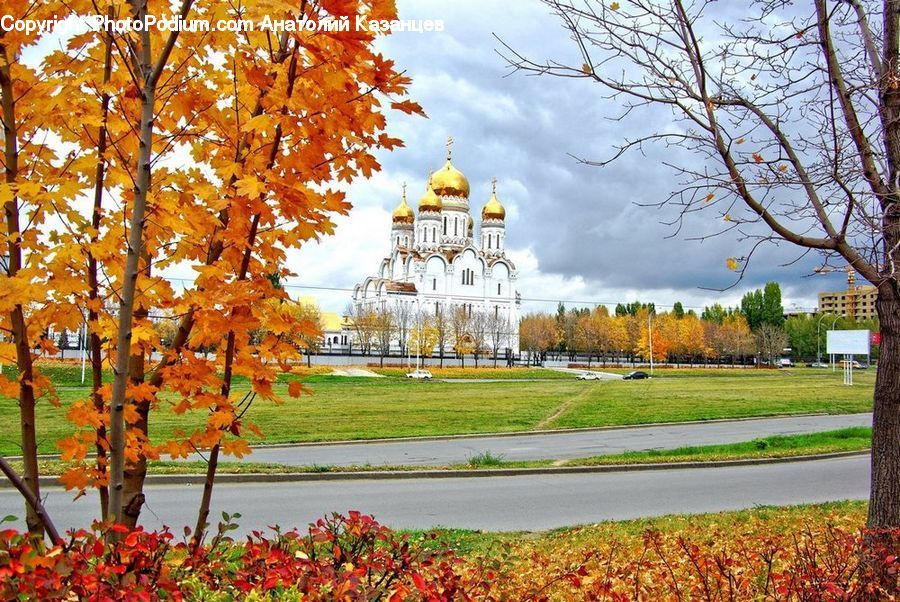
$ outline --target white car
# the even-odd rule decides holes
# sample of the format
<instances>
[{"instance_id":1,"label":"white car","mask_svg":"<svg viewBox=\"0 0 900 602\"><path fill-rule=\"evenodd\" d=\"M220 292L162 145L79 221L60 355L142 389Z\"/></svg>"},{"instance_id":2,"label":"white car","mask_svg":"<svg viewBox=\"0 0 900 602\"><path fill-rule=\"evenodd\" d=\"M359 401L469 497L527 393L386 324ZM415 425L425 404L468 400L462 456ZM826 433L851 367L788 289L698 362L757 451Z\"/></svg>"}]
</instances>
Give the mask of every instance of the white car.
<instances>
[{"instance_id":1,"label":"white car","mask_svg":"<svg viewBox=\"0 0 900 602\"><path fill-rule=\"evenodd\" d=\"M601 380L601 375L594 372L587 371L580 373L577 377L577 379L582 380Z\"/></svg>"},{"instance_id":2,"label":"white car","mask_svg":"<svg viewBox=\"0 0 900 602\"><path fill-rule=\"evenodd\" d=\"M418 369L406 374L406 378L419 379L424 379L428 380L433 378L432 374L428 371L423 369Z\"/></svg>"}]
</instances>

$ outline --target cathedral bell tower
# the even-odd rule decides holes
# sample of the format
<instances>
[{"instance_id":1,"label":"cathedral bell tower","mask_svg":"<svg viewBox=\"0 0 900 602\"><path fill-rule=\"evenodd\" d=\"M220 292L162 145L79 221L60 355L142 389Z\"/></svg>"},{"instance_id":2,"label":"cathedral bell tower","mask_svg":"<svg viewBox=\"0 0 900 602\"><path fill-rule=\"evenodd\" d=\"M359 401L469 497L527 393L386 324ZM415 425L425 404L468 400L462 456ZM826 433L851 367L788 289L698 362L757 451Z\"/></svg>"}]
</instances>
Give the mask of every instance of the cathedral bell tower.
<instances>
[{"instance_id":1,"label":"cathedral bell tower","mask_svg":"<svg viewBox=\"0 0 900 602\"><path fill-rule=\"evenodd\" d=\"M401 202L392 213L392 227L391 231L392 249L411 249L414 242L414 228L415 216L411 207L408 205L406 197L406 185L404 182L403 187L403 194Z\"/></svg>"},{"instance_id":2,"label":"cathedral bell tower","mask_svg":"<svg viewBox=\"0 0 900 602\"><path fill-rule=\"evenodd\" d=\"M432 176L430 175L428 181L425 194L420 198L418 208L418 218L415 228L415 246L416 250L427 252L439 249L442 234L441 230L442 226L441 215L443 206L441 198L435 193L432 184Z\"/></svg>"},{"instance_id":3,"label":"cathedral bell tower","mask_svg":"<svg viewBox=\"0 0 900 602\"><path fill-rule=\"evenodd\" d=\"M500 257L505 255L505 209L496 197L497 181L495 177L492 181L492 196L482 209L482 219L480 231L481 249L484 254L489 257Z\"/></svg>"}]
</instances>

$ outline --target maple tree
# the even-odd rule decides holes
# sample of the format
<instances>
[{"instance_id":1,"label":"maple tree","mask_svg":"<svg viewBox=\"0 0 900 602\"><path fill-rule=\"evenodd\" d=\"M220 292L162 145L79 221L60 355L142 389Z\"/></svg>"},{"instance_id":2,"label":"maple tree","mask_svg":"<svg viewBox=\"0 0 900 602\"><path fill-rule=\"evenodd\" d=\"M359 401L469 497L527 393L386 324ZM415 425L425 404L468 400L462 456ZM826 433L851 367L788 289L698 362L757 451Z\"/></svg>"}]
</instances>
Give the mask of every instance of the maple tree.
<instances>
[{"instance_id":1,"label":"maple tree","mask_svg":"<svg viewBox=\"0 0 900 602\"><path fill-rule=\"evenodd\" d=\"M18 322L16 306L32 324L13 339L27 354L17 358L22 377L15 383L0 377L4 394L36 398L53 388L31 369L32 348L52 349L52 342L38 339L46 325L76 329L86 308L94 383L91 398L72 403L67 412L76 432L59 443L64 457L74 463L62 480L71 489L109 486L109 497L101 496L102 515L133 528L143 506L146 462L165 454L178 458L203 449L209 454L207 482L194 536L202 538L219 453L241 455L249 451L242 433L259 430L244 416L256 398L281 402L272 385L280 371L288 370L319 329L314 318L271 301L288 299L275 278L290 276L285 251L334 231L333 217L351 209L337 183L370 176L379 166L373 151L398 148L403 142L386 134L386 111L422 112L416 103L402 99L410 80L373 47L378 31L318 28L290 32L168 31L152 28L121 33L90 31L70 37L63 48L46 54L34 70L16 64L12 57L38 38L4 39L10 85L2 88L4 106L16 111L20 129L6 138L8 147L18 141L34 156L26 179L6 164L7 192L26 196L31 208L27 270L13 239L10 267L2 286L3 327ZM292 2L260 0L238 5L186 0L176 6L161 2L47 2L40 8L61 17L74 14L169 18L193 15L212 20L260 20L271 15L318 21L363 14L372 19L396 19L394 3L383 0ZM150 441L148 426L153 409L171 403L176 413L205 412L204 426L166 441ZM33 140L38 127L48 129L69 152L67 164ZM197 277L178 289L159 274L178 263L192 265ZM6 198L6 226L15 230L24 201ZM39 228L43 214L52 214L65 225L58 232ZM26 452L25 483L37 494L36 470ZM177 325L165 336L154 324L160 314ZM93 198L91 207L61 202L80 193ZM37 114L61 103L71 108L40 121ZM114 383L102 384L104 361L113 367ZM249 390L234 391L235 375L248 377ZM14 104L12 99L30 86L28 99ZM288 393L295 397L305 391L292 383ZM29 511L29 526L39 527L41 521ZM91 448L98 452L96 461L86 459ZM161 351L163 359L151 360L153 350ZM34 438L23 430L24 443ZM34 421L23 413L23 425Z\"/></svg>"},{"instance_id":2,"label":"maple tree","mask_svg":"<svg viewBox=\"0 0 900 602\"><path fill-rule=\"evenodd\" d=\"M642 132L618 146L610 160L657 142L666 146L666 164L676 171L679 185L661 204L675 207L679 218L700 209L717 216L714 233L735 232L756 242L783 241L820 255L823 260L849 266L878 289L877 309L881 331L881 352L875 388L869 526L900 527L900 337L900 113L900 0L809 0L802 2L752 1L738 20L713 1L623 0L611 4L598 0L541 0L570 33L579 57L577 64L532 59L506 45L504 51L512 67L528 72L583 79L610 94L625 111L619 118L637 117L646 128L646 112L658 108L671 117L668 129ZM753 251L748 256L727 258L728 267L744 273ZM596 166L610 161L585 161Z\"/></svg>"},{"instance_id":3,"label":"maple tree","mask_svg":"<svg viewBox=\"0 0 900 602\"><path fill-rule=\"evenodd\" d=\"M17 365L18 373L16 380L0 375L0 395L18 399L24 469L22 475L16 475L4 460L3 471L26 497L26 520L31 534L40 534L48 524L40 503L38 473L35 406L41 400L57 403L52 384L33 364L40 351L55 352L54 341L44 336L51 325L76 331L82 316L70 300L71 281L67 278L61 286L50 286L54 275L66 276L66 253L53 247L66 223L76 217L71 202L78 188L73 178L72 158L47 142L46 120L60 110L62 99L45 71L21 61L22 50L38 41L38 33L14 30L0 35L0 108L4 130L2 160L4 180L0 184L0 201L3 205L3 235L0 239L0 256L4 258L0 282L0 361ZM53 6L25 6L4 2L1 13L19 18L46 19L53 17ZM54 214L64 225L47 224Z\"/></svg>"}]
</instances>

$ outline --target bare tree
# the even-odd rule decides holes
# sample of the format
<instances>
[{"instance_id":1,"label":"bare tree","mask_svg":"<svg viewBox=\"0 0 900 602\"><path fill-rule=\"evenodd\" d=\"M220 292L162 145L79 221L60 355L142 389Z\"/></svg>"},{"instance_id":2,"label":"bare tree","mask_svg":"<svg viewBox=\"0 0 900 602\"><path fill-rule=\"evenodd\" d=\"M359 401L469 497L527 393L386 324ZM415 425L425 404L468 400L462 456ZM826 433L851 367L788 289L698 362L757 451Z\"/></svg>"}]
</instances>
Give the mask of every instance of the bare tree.
<instances>
[{"instance_id":1,"label":"bare tree","mask_svg":"<svg viewBox=\"0 0 900 602\"><path fill-rule=\"evenodd\" d=\"M719 212L722 232L730 232L752 243L749 255L727 259L730 266L742 275L757 245L768 240L788 241L805 252L820 252L823 262L846 263L878 288L877 310L880 319L882 347L875 388L869 527L900 527L900 389L900 70L900 0L808 0L804 1L756 0L741 6L742 20L728 15L732 3L673 0L542 0L568 30L581 57L577 64L533 60L506 46L504 53L514 67L528 72L584 79L601 87L622 111L619 118L637 117L645 127L648 112L662 107L673 116L671 128L624 141L609 160L658 142L667 149L666 164L678 172L679 186L664 203L677 208L676 228L688 213L702 209Z\"/></svg>"},{"instance_id":2,"label":"bare tree","mask_svg":"<svg viewBox=\"0 0 900 602\"><path fill-rule=\"evenodd\" d=\"M437 303L435 309L431 325L435 330L437 334L437 342L439 353L439 367L443 367L444 352L450 333L450 320L447 314L448 313L443 304Z\"/></svg>"},{"instance_id":3,"label":"bare tree","mask_svg":"<svg viewBox=\"0 0 900 602\"><path fill-rule=\"evenodd\" d=\"M761 356L765 357L770 365L775 365L780 355L788 343L788 338L787 334L782 327L776 326L769 324L763 324L756 330L756 337L757 349Z\"/></svg>"},{"instance_id":4,"label":"bare tree","mask_svg":"<svg viewBox=\"0 0 900 602\"><path fill-rule=\"evenodd\" d=\"M392 320L399 342L401 356L406 355L407 341L408 337L413 325L414 317L414 311L410 303L398 299L393 306L392 311L393 316Z\"/></svg>"},{"instance_id":5,"label":"bare tree","mask_svg":"<svg viewBox=\"0 0 900 602\"><path fill-rule=\"evenodd\" d=\"M373 320L374 342L379 354L381 367L384 367L384 357L389 354L395 330L394 313L391 309L384 308L374 313Z\"/></svg>"},{"instance_id":6,"label":"bare tree","mask_svg":"<svg viewBox=\"0 0 900 602\"><path fill-rule=\"evenodd\" d=\"M489 334L493 353L494 367L497 368L497 362L500 346L511 329L511 326L507 316L496 310L489 314Z\"/></svg>"},{"instance_id":7,"label":"bare tree","mask_svg":"<svg viewBox=\"0 0 900 602\"><path fill-rule=\"evenodd\" d=\"M461 367L464 367L465 357L467 354L472 352L472 338L470 333L471 323L471 317L467 305L455 306L451 312L450 321L456 353L461 362Z\"/></svg>"},{"instance_id":8,"label":"bare tree","mask_svg":"<svg viewBox=\"0 0 900 602\"><path fill-rule=\"evenodd\" d=\"M357 342L363 354L370 354L376 335L376 312L373 310L361 304L352 304L348 306L347 313L352 323L353 330L356 336Z\"/></svg>"},{"instance_id":9,"label":"bare tree","mask_svg":"<svg viewBox=\"0 0 900 602\"><path fill-rule=\"evenodd\" d=\"M469 331L472 338L473 353L476 369L478 366L479 357L487 348L487 344L488 334L490 330L490 315L485 311L480 309L472 313L470 321L470 327Z\"/></svg>"}]
</instances>

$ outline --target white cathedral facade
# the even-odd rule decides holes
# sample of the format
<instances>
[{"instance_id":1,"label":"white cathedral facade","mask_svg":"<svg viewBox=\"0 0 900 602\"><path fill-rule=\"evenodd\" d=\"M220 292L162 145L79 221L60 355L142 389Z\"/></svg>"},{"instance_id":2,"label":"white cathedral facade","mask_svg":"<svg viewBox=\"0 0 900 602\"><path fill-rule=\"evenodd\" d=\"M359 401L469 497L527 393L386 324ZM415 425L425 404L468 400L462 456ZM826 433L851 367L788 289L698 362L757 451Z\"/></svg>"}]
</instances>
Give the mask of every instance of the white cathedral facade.
<instances>
[{"instance_id":1,"label":"white cathedral facade","mask_svg":"<svg viewBox=\"0 0 900 602\"><path fill-rule=\"evenodd\" d=\"M412 315L427 316L441 310L449 314L460 306L470 315L479 314L488 318L498 332L498 324L502 324L502 335L497 349L499 354L519 352L518 322L519 296L515 287L517 276L515 265L505 254L505 209L497 198L495 179L492 194L481 209L478 225L470 214L470 186L465 176L452 165L449 141L446 164L430 176L425 194L419 200L416 212L407 201L405 187L400 203L393 212L390 238L391 252L381 262L376 275L370 276L356 286L353 295L353 303L357 308L386 309L398 304L409 304ZM451 342L444 352L453 351Z\"/></svg>"}]
</instances>

